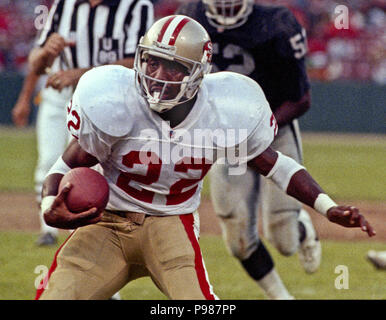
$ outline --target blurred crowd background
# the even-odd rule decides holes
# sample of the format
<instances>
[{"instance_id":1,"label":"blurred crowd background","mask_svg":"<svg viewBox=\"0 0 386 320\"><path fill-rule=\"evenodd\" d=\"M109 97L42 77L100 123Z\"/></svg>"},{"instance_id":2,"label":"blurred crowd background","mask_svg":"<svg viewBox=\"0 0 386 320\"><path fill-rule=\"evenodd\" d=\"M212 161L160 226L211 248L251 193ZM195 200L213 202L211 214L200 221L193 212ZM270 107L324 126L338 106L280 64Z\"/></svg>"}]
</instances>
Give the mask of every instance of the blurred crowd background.
<instances>
[{"instance_id":1,"label":"blurred crowd background","mask_svg":"<svg viewBox=\"0 0 386 320\"><path fill-rule=\"evenodd\" d=\"M386 0L336 0L259 0L255 2L273 5L285 5L292 11L307 31L309 52L307 59L308 68L311 79L320 81L349 80L363 81L386 84ZM1 0L0 5L0 71L13 71L25 73L28 54L33 45L37 30L36 25L37 19L41 13L37 7L43 5L49 7L54 0ZM172 14L180 4L190 0L153 0L155 7L156 18ZM349 16L349 24L348 29L337 29L334 24L338 14L334 12L338 5L347 5Z\"/></svg>"}]
</instances>

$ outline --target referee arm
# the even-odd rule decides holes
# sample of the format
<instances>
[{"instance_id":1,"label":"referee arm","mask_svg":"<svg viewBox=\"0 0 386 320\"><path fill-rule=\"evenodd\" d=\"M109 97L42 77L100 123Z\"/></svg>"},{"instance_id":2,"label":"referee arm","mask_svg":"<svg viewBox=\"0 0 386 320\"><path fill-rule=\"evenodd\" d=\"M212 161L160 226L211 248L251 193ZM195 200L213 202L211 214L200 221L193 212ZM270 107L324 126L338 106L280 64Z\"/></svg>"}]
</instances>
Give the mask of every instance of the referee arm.
<instances>
[{"instance_id":1,"label":"referee arm","mask_svg":"<svg viewBox=\"0 0 386 320\"><path fill-rule=\"evenodd\" d=\"M41 75L41 74L46 73L46 69L51 66L55 58L59 56L66 46L73 46L74 43L66 41L62 36L57 33L52 33L48 38L44 45L41 47L35 47L31 52L28 59L29 64L30 68L33 73Z\"/></svg>"},{"instance_id":2,"label":"referee arm","mask_svg":"<svg viewBox=\"0 0 386 320\"><path fill-rule=\"evenodd\" d=\"M52 88L60 91L64 88L70 86L76 86L79 80L83 74L93 67L87 68L78 68L66 70L59 71L52 75L48 78L46 83L46 87L52 87ZM133 67L134 60L135 59L132 57L121 59L110 64L121 65L129 68Z\"/></svg>"}]
</instances>

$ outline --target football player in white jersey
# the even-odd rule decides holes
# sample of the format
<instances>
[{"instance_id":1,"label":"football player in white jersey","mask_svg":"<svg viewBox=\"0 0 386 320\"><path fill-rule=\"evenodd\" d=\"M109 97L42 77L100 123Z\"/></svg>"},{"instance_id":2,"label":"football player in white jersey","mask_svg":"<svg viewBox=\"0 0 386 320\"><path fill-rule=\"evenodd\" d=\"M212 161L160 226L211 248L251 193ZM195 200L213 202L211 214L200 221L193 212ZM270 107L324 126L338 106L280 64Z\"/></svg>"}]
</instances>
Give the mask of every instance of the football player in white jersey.
<instances>
[{"instance_id":1,"label":"football player in white jersey","mask_svg":"<svg viewBox=\"0 0 386 320\"><path fill-rule=\"evenodd\" d=\"M298 122L298 118L307 111L311 104L310 85L306 71L305 54L305 30L287 8L280 6L262 6L252 0L197 0L182 3L177 12L189 16L199 22L208 32L213 45L212 71L234 71L245 75L256 81L261 86L278 124L278 132L270 147L303 164L302 144ZM225 243L230 253L239 260L240 264L270 299L293 299L275 269L274 261L266 247L257 227L260 222L265 237L282 255L291 256L297 253L302 266L307 273L317 272L321 262L321 244L309 215L300 202L289 196L268 179L262 179L258 173L251 169L241 176L228 176L226 164L216 164L209 172L210 194L215 213L218 217ZM293 45L293 38L297 39L297 45Z\"/></svg>"},{"instance_id":2,"label":"football player in white jersey","mask_svg":"<svg viewBox=\"0 0 386 320\"><path fill-rule=\"evenodd\" d=\"M197 215L203 178L215 161L230 162L229 175L243 174L247 165L272 180L290 195L317 210L331 221L347 227L358 227L372 236L376 233L356 207L336 205L300 164L269 148L276 131L275 120L261 88L250 78L231 72L210 73L211 41L206 31L199 23L185 16L177 15L159 19L147 32L138 45L134 70L118 66L95 67L81 78L68 109L68 126L75 138L50 171L44 182L42 207L47 224L60 228L77 228L58 252L45 283L37 293L36 299L106 299L130 281L143 276L150 276L159 289L170 299L216 299L207 274L198 242L199 230ZM72 168L83 166L94 166L98 162L110 188L110 199L105 211L99 213L95 208L76 214L69 211L64 203L71 186L67 184L58 194L58 187L63 175Z\"/></svg>"}]
</instances>

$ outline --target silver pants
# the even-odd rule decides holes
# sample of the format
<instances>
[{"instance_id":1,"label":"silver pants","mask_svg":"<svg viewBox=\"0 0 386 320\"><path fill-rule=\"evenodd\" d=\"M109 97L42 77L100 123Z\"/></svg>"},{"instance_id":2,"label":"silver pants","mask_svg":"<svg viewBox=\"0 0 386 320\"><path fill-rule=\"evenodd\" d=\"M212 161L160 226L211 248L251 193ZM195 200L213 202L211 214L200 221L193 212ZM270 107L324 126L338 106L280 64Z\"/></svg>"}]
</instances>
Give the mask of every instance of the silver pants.
<instances>
[{"instance_id":1,"label":"silver pants","mask_svg":"<svg viewBox=\"0 0 386 320\"><path fill-rule=\"evenodd\" d=\"M210 188L211 198L216 214L220 219L224 239L230 252L236 257L241 260L247 259L257 248L259 241L259 237L257 225L258 212L261 211L263 222L263 231L266 238L284 255L288 256L294 254L299 248L299 233L297 217L302 207L301 203L289 196L275 185L272 181L261 176L250 169L243 175L228 175L228 166L223 164L215 164L210 171ZM285 126L280 129L271 147L294 159L302 164L302 146L297 119L290 124Z\"/></svg>"}]
</instances>

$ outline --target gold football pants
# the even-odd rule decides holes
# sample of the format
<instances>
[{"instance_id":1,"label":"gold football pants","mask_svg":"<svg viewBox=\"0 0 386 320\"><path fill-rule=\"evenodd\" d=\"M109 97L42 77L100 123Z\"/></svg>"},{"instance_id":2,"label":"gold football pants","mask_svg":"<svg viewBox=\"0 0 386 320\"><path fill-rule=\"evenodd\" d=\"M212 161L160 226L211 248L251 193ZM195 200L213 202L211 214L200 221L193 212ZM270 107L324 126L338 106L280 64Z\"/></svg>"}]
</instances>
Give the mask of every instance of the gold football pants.
<instances>
[{"instance_id":1,"label":"gold football pants","mask_svg":"<svg viewBox=\"0 0 386 320\"><path fill-rule=\"evenodd\" d=\"M197 237L194 229L195 215L191 214L172 216L147 216L139 222L105 211L101 222L76 229L58 251L47 277L42 283L42 288L37 290L36 299L61 300L67 300L108 299L132 280L149 275L157 287L170 299L216 299L208 279Z\"/></svg>"}]
</instances>

